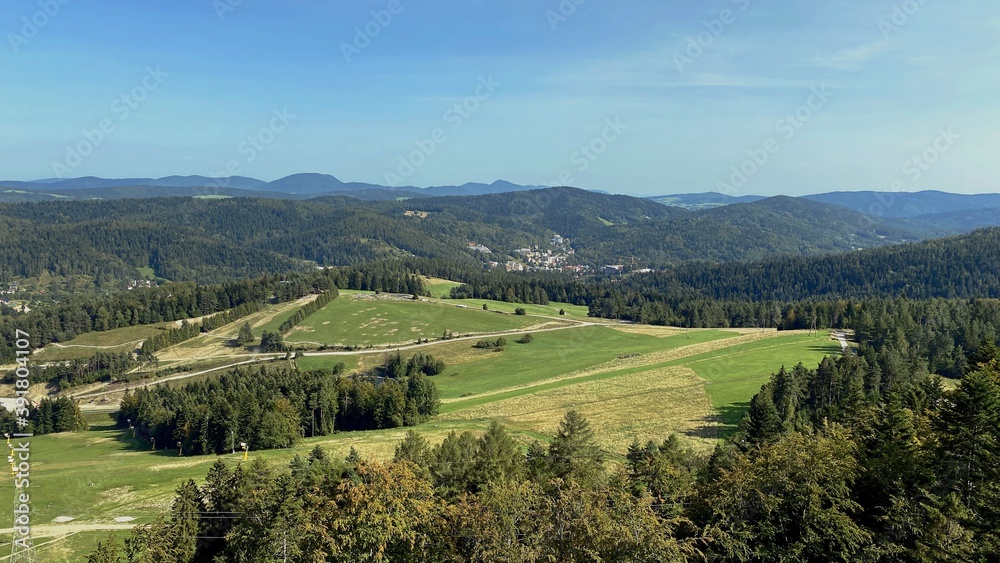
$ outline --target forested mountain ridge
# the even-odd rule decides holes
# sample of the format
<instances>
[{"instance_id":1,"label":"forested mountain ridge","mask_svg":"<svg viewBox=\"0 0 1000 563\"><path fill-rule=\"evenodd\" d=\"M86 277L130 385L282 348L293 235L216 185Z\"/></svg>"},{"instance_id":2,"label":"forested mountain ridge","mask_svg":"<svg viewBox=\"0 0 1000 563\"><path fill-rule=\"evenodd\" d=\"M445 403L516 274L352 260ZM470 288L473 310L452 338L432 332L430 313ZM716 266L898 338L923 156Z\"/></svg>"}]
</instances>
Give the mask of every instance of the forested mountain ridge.
<instances>
[{"instance_id":1,"label":"forested mountain ridge","mask_svg":"<svg viewBox=\"0 0 1000 563\"><path fill-rule=\"evenodd\" d=\"M814 298L848 298L901 296L915 299L1000 297L1000 228L979 229L967 235L840 254L806 257L780 257L756 262L711 264L703 263L682 264L667 271L634 276L625 281L625 285L677 295L696 295L702 298L792 301Z\"/></svg>"},{"instance_id":2,"label":"forested mountain ridge","mask_svg":"<svg viewBox=\"0 0 1000 563\"><path fill-rule=\"evenodd\" d=\"M553 188L482 196L427 198L402 201L363 202L348 196L329 196L307 201L248 198L216 200L164 198L99 201L62 201L0 205L5 227L1 233L0 274L6 280L35 277L42 274L108 276L121 280L138 277L137 268L152 268L157 277L206 282L321 265L346 265L392 257L415 256L481 266L485 260L514 259L515 249L538 245L544 247L555 233L571 239L575 263L595 266L632 260L639 266L660 268L691 260L721 262L765 259L776 255L813 255L918 239L918 234L835 207L786 197L695 212L667 207L645 199L599 194L573 188ZM466 250L470 241L492 248L493 255L475 254ZM427 212L425 217L405 215L407 211Z\"/></svg>"},{"instance_id":3,"label":"forested mountain ridge","mask_svg":"<svg viewBox=\"0 0 1000 563\"><path fill-rule=\"evenodd\" d=\"M871 191L839 192L802 196L806 199L843 206L858 212L893 218L910 218L933 214L963 211L970 211L988 208L1000 208L1000 194L957 194L934 190L928 190L917 192L877 192Z\"/></svg>"},{"instance_id":4,"label":"forested mountain ridge","mask_svg":"<svg viewBox=\"0 0 1000 563\"><path fill-rule=\"evenodd\" d=\"M1000 194L957 194L938 191L904 192L846 191L801 196L793 199L811 201L844 207L871 220L894 226L899 229L920 234L925 238L964 233L976 228L988 226L1000 226ZM772 199L761 196L732 196L711 192L699 194L682 194L659 196L648 198L661 204L692 210L702 210Z\"/></svg>"},{"instance_id":5,"label":"forested mountain ridge","mask_svg":"<svg viewBox=\"0 0 1000 563\"><path fill-rule=\"evenodd\" d=\"M473 182L451 186L386 186L361 182L345 182L329 174L299 173L270 182L244 177L171 176L163 178L138 178L110 179L91 177L27 181L0 181L0 202L70 201L94 199L123 199L169 197L205 197L209 198L246 197L304 200L330 196L345 196L364 201L394 201L435 197L472 196L541 190L545 186L527 186L499 180L489 184ZM801 196L797 199L836 205L849 209L885 229L889 227L926 238L964 233L979 227L1000 225L1000 194L958 194L929 190L913 193L903 192L845 191ZM691 211L704 211L742 203L751 203L774 198L754 195L732 196L713 192L656 196L643 199ZM604 190L590 190L594 193L608 195ZM654 217L659 214L651 211L647 216ZM588 214L587 224L595 220Z\"/></svg>"}]
</instances>

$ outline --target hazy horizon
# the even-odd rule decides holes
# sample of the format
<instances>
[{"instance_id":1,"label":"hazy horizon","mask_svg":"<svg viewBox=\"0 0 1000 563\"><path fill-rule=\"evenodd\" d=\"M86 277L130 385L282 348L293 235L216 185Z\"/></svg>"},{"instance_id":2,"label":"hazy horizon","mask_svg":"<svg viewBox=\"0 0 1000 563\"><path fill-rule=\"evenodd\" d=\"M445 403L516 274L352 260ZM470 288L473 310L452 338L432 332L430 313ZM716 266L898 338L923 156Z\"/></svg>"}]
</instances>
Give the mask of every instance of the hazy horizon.
<instances>
[{"instance_id":1,"label":"hazy horizon","mask_svg":"<svg viewBox=\"0 0 1000 563\"><path fill-rule=\"evenodd\" d=\"M649 0L620 5L592 0L553 0L529 7L509 0L432 6L403 0L364 1L350 7L234 0L175 5L159 0L134 4L48 0L0 6L4 44L0 61L7 79L0 95L0 118L6 133L0 141L0 178L14 180L93 176L107 178L238 175L270 180L305 171L330 174L343 181L390 185L437 186L503 180L523 185L565 185L632 195L715 192L733 195L800 195L839 191L997 193L1000 145L994 133L1000 125L1000 6L981 0L817 3L794 0L775 6L746 0L682 1L669 6Z\"/></svg>"},{"instance_id":2,"label":"hazy horizon","mask_svg":"<svg viewBox=\"0 0 1000 563\"><path fill-rule=\"evenodd\" d=\"M895 190L838 189L825 192L805 192L797 194L783 194L743 193L729 194L734 197L751 196L771 197L785 195L790 195L794 197L817 195L822 193L841 192L861 192L914 193L930 191L948 193L959 195L998 195L1000 191L988 192L964 193L934 188L915 190ZM140 179L149 179L156 180L171 177L184 177L203 176L199 174L172 174L167 176L159 177L144 175L121 177L89 176L58 178L42 178L26 179L0 178L0 181L13 181L35 183L80 179L85 178L98 178L107 180ZM645 198L672 195L693 195L707 193L723 193L713 190L698 192L627 193L599 188L585 188L577 186L567 185L566 187L605 192L615 195L629 195L635 197ZM400 187L413 187L424 189L437 187L458 186L469 184L491 185L497 182L508 182L521 186L526 186L542 188L558 186L534 186L527 184L519 184L503 178L493 180L483 181L473 180L452 184L438 184L428 185L406 184ZM283 179L289 176L301 174L315 174L332 176L345 183L370 183L340 177L336 175L323 172L299 172L275 178L244 177L268 183ZM234 188L236 189L253 190L253 188Z\"/></svg>"}]
</instances>

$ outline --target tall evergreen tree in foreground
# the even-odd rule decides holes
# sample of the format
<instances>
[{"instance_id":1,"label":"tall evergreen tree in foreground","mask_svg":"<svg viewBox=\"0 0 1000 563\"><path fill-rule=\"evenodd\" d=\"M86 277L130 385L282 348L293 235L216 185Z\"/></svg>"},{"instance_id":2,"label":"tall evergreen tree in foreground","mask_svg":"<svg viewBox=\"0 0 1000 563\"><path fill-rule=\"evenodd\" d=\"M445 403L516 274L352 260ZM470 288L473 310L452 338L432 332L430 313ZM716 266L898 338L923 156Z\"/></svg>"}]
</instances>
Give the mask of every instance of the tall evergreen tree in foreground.
<instances>
[{"instance_id":1,"label":"tall evergreen tree in foreground","mask_svg":"<svg viewBox=\"0 0 1000 563\"><path fill-rule=\"evenodd\" d=\"M595 483L603 471L604 455L597 443L592 429L588 421L578 411L572 410L566 413L549 448L549 463L554 476L583 483Z\"/></svg>"}]
</instances>

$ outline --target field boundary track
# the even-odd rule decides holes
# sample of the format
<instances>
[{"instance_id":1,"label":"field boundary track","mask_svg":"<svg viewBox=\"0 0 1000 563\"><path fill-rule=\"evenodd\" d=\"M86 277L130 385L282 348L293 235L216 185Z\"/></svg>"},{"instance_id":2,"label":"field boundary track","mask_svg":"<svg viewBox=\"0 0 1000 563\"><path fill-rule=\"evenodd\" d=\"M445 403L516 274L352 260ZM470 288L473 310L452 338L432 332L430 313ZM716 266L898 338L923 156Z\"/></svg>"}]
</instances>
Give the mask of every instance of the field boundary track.
<instances>
[{"instance_id":1,"label":"field boundary track","mask_svg":"<svg viewBox=\"0 0 1000 563\"><path fill-rule=\"evenodd\" d=\"M476 401L487 397L531 390L535 388L591 377L623 370L643 368L655 368L666 363L743 344L794 333L788 332L769 331L760 333L742 335L701 343L688 345L659 352L629 358L617 359L582 370L563 375L490 391L466 397L449 398L441 400L442 405Z\"/></svg>"},{"instance_id":2,"label":"field boundary track","mask_svg":"<svg viewBox=\"0 0 1000 563\"><path fill-rule=\"evenodd\" d=\"M571 329L601 324L581 321L573 321L569 325L529 330L524 329L457 337L446 340L437 340L418 344L414 343L403 346L389 346L349 351L300 352L302 357L352 356L384 353L388 351L405 351L449 343L510 336L527 332L536 333ZM88 399L156 385L167 382L181 380L235 367L260 362L284 359L287 353L253 353L227 356L213 356L197 357L198 360L218 358L246 358L239 361L195 372L181 374L139 382L118 389L83 393L74 396L71 392L68 396L78 399Z\"/></svg>"}]
</instances>

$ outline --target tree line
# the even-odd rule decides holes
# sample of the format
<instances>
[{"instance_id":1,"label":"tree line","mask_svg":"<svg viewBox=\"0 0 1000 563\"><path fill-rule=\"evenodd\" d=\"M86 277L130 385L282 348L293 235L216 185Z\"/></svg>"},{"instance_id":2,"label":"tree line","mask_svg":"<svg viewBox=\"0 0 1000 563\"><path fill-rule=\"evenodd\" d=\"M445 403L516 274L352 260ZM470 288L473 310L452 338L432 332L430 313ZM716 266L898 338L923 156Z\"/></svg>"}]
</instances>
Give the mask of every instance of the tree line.
<instances>
[{"instance_id":1,"label":"tree line","mask_svg":"<svg viewBox=\"0 0 1000 563\"><path fill-rule=\"evenodd\" d=\"M88 425L79 406L73 399L66 397L50 398L44 397L35 405L31 407L26 426L18 426L18 420L14 413L0 406L0 433L11 435L18 433L27 433L37 435L41 435L53 433L82 431L88 429Z\"/></svg>"},{"instance_id":2,"label":"tree line","mask_svg":"<svg viewBox=\"0 0 1000 563\"><path fill-rule=\"evenodd\" d=\"M426 290L421 279L401 264L381 263L363 267L277 274L210 285L198 285L192 282L171 283L158 287L123 291L107 296L78 297L67 302L33 310L29 313L18 313L5 306L0 320L0 360L12 360L15 356L15 331L19 329L30 334L32 347L39 348L54 342L65 342L85 333L188 319L229 311L205 320L201 327L207 331L247 315L266 302L289 302L309 294L334 291L338 288L372 290L425 294Z\"/></svg>"},{"instance_id":3,"label":"tree line","mask_svg":"<svg viewBox=\"0 0 1000 563\"><path fill-rule=\"evenodd\" d=\"M32 383L47 382L63 390L79 385L111 380L119 377L140 365L131 351L120 352L112 351L101 351L88 358L80 358L62 362L55 362L44 365L34 363L29 366L29 379ZM4 383L14 383L14 373L8 373L4 378Z\"/></svg>"},{"instance_id":4,"label":"tree line","mask_svg":"<svg viewBox=\"0 0 1000 563\"><path fill-rule=\"evenodd\" d=\"M339 295L336 288L334 288L318 296L316 299L299 309L291 316L280 325L279 330L282 334L286 334L306 318L324 307Z\"/></svg>"},{"instance_id":5,"label":"tree line","mask_svg":"<svg viewBox=\"0 0 1000 563\"><path fill-rule=\"evenodd\" d=\"M144 288L116 293L110 296L83 297L25 314L8 314L0 318L0 339L4 345L0 350L0 357L12 359L15 328L30 333L32 347L38 348L53 342L64 342L89 332L174 321L208 315L250 303L262 303L275 296L280 276L267 276L262 278L234 281L216 285L198 285L188 282L170 284L155 288Z\"/></svg>"},{"instance_id":6,"label":"tree line","mask_svg":"<svg viewBox=\"0 0 1000 563\"><path fill-rule=\"evenodd\" d=\"M409 426L421 423L437 412L438 398L436 387L420 370L414 370L397 379L375 380L359 377L343 377L344 365L340 364L330 370L301 371L294 367L254 366L237 368L218 377L173 389L161 386L125 392L116 420L121 427L134 426L138 437L154 441L158 448L171 448L181 441L184 452L192 454L224 453L243 441L254 449L287 448L305 437L329 435L335 431L365 430Z\"/></svg>"}]
</instances>

